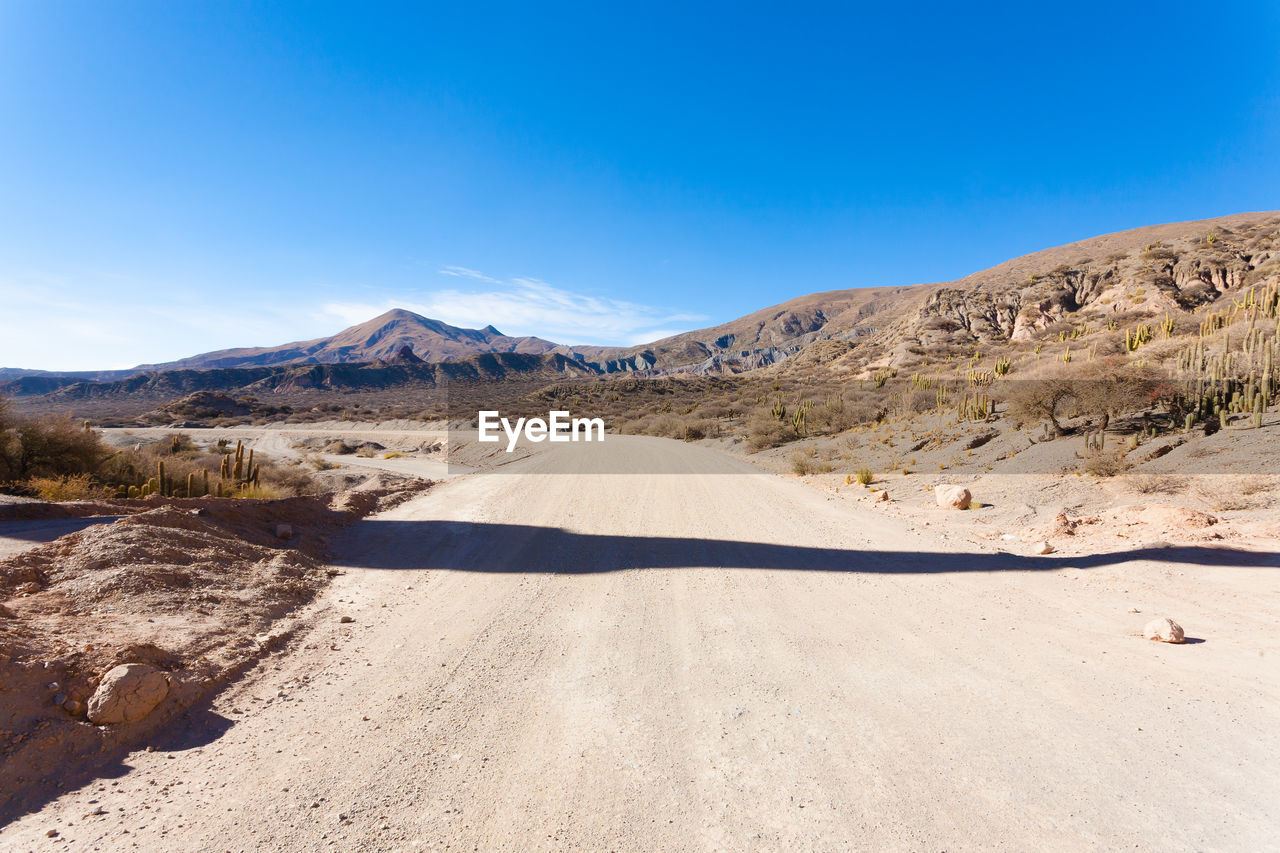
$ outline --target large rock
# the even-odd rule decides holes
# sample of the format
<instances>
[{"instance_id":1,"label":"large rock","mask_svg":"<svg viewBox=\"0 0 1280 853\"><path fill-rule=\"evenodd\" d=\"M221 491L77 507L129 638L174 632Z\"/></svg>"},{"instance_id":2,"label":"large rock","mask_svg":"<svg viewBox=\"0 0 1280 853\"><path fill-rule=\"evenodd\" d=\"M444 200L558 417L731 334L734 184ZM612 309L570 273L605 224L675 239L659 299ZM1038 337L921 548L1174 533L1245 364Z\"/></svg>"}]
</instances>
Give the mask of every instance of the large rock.
<instances>
[{"instance_id":1,"label":"large rock","mask_svg":"<svg viewBox=\"0 0 1280 853\"><path fill-rule=\"evenodd\" d=\"M1163 617L1149 622L1144 629L1144 636L1150 640L1171 643L1184 643L1185 635L1181 626L1167 617Z\"/></svg>"},{"instance_id":2,"label":"large rock","mask_svg":"<svg viewBox=\"0 0 1280 853\"><path fill-rule=\"evenodd\" d=\"M98 688L88 702L87 713L88 719L95 724L106 724L135 722L144 718L166 697L169 689L169 680L164 672L148 664L133 663L117 666L105 674Z\"/></svg>"},{"instance_id":3,"label":"large rock","mask_svg":"<svg viewBox=\"0 0 1280 853\"><path fill-rule=\"evenodd\" d=\"M935 496L938 506L951 509L964 510L970 506L971 494L968 489L960 486L943 484L935 487Z\"/></svg>"}]
</instances>

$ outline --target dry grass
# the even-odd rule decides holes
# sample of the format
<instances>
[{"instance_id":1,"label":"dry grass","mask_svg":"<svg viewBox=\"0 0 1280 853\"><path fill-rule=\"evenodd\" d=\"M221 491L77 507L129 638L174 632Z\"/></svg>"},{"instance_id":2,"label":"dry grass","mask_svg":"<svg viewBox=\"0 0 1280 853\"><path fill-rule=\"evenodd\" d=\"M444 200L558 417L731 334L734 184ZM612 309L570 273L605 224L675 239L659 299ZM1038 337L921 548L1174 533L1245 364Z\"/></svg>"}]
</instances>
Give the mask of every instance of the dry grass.
<instances>
[{"instance_id":1,"label":"dry grass","mask_svg":"<svg viewBox=\"0 0 1280 853\"><path fill-rule=\"evenodd\" d=\"M1123 473L1128 470L1131 466L1127 460L1123 451L1113 451L1109 452L1098 452L1085 458L1080 467L1081 471L1100 478L1109 478Z\"/></svg>"},{"instance_id":2,"label":"dry grass","mask_svg":"<svg viewBox=\"0 0 1280 853\"><path fill-rule=\"evenodd\" d=\"M108 491L98 484L87 474L56 477L36 477L27 481L27 485L41 500L52 501L90 500L108 497Z\"/></svg>"},{"instance_id":3,"label":"dry grass","mask_svg":"<svg viewBox=\"0 0 1280 853\"><path fill-rule=\"evenodd\" d=\"M1126 484L1136 492L1140 494L1176 494L1185 491L1189 485L1186 477L1169 474L1135 474L1126 478Z\"/></svg>"},{"instance_id":4,"label":"dry grass","mask_svg":"<svg viewBox=\"0 0 1280 853\"><path fill-rule=\"evenodd\" d=\"M1271 478L1264 477L1229 476L1225 477L1205 477L1198 480L1195 485L1195 494L1205 505L1215 511L1228 511L1253 509L1270 503L1270 491L1273 485Z\"/></svg>"}]
</instances>

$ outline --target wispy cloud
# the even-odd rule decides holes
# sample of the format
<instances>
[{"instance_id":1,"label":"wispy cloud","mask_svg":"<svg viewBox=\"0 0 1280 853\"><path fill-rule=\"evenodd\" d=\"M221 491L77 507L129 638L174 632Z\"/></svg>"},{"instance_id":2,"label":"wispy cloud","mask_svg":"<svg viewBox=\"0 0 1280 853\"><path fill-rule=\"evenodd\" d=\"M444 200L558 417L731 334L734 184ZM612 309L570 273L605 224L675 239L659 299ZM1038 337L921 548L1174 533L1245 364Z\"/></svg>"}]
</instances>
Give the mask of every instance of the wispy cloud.
<instances>
[{"instance_id":1,"label":"wispy cloud","mask_svg":"<svg viewBox=\"0 0 1280 853\"><path fill-rule=\"evenodd\" d=\"M209 351L242 346L269 346L332 334L341 327L361 323L396 306L459 326L477 328L492 324L508 335L534 335L562 343L630 346L645 343L705 324L704 316L669 311L636 302L576 293L533 278L500 279L461 266L439 270L445 287L357 301L309 302L296 294L255 298L249 311L238 300L222 298L215 287L180 287L99 273L71 278L31 270L18 275L0 274L0 366L66 370L112 369L169 361ZM153 297L160 290L167 294L163 300Z\"/></svg>"},{"instance_id":2,"label":"wispy cloud","mask_svg":"<svg viewBox=\"0 0 1280 853\"><path fill-rule=\"evenodd\" d=\"M439 271L441 275L468 281L467 285L427 291L404 298L373 302L328 302L321 311L354 325L396 306L454 325L471 328L493 325L505 334L517 336L534 335L562 343L577 344L628 345L643 343L693 328L706 320L705 316L667 311L645 304L573 292L534 278L520 277L504 280L464 267L449 266Z\"/></svg>"},{"instance_id":3,"label":"wispy cloud","mask_svg":"<svg viewBox=\"0 0 1280 853\"><path fill-rule=\"evenodd\" d=\"M127 368L138 364L167 361L215 349L284 343L291 333L303 332L290 339L316 336L314 325L299 330L297 310L287 305L256 304L253 311L240 310L237 303L204 298L201 294L99 274L72 280L44 273L29 273L15 277L0 277L0 366L61 370L93 370ZM153 295L158 292L166 293L162 300Z\"/></svg>"}]
</instances>

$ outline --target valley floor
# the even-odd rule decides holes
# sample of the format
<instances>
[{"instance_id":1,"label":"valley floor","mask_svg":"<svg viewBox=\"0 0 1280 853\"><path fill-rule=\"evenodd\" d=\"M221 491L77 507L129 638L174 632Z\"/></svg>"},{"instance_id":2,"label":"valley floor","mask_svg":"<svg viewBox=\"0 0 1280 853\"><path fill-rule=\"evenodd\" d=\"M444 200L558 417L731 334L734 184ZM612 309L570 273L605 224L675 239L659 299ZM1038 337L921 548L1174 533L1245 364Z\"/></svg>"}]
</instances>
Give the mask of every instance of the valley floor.
<instances>
[{"instance_id":1,"label":"valley floor","mask_svg":"<svg viewBox=\"0 0 1280 853\"><path fill-rule=\"evenodd\" d=\"M648 437L610 436L605 443L549 449L494 470L449 479L418 498L347 528L336 548L340 575L307 613L308 625L289 651L275 655L148 751L133 752L116 771L60 796L0 831L2 849L465 850L1214 849L1275 850L1280 817L1280 557L1271 553L1200 546L1035 557L941 536L937 528L764 471L711 448ZM1173 616L1195 641L1178 647L1142 640L1142 625L1155 615Z\"/></svg>"}]
</instances>

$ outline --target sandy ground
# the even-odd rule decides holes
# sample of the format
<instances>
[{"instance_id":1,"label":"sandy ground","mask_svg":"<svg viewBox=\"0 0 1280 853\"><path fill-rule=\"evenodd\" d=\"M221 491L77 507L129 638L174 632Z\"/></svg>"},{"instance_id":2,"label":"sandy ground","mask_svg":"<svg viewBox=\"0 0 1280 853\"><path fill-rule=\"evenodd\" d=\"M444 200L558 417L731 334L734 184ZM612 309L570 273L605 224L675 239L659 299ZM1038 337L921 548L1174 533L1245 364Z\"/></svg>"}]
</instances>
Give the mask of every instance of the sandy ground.
<instances>
[{"instance_id":1,"label":"sandy ground","mask_svg":"<svg viewBox=\"0 0 1280 853\"><path fill-rule=\"evenodd\" d=\"M501 470L452 479L411 502L349 528L337 547L345 572L307 612L310 629L153 748L131 754L115 772L50 801L0 833L3 849L382 850L595 850L1083 849L1276 850L1280 831L1280 579L1277 556L1200 546L1031 557L1001 544L960 542L931 525L749 466L713 449L652 438L610 436L606 442L538 453ZM1175 647L1140 639L1141 626L1155 614L1175 617L1197 642Z\"/></svg>"}]
</instances>

